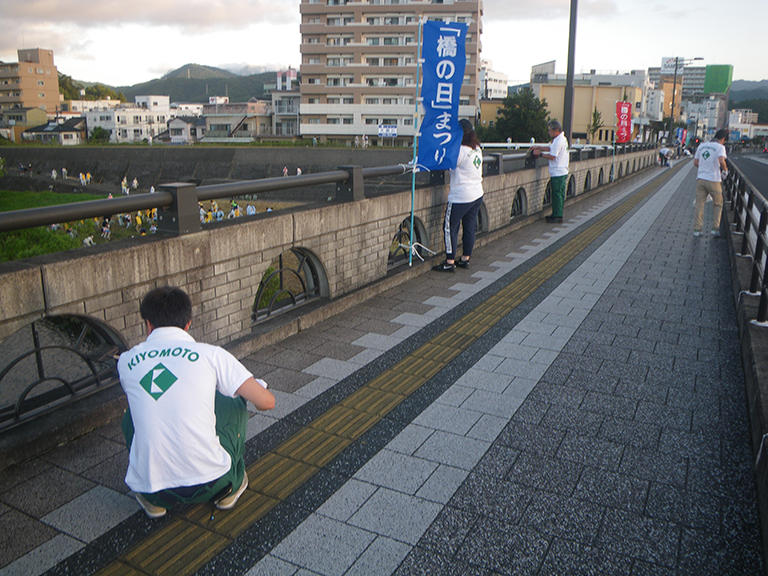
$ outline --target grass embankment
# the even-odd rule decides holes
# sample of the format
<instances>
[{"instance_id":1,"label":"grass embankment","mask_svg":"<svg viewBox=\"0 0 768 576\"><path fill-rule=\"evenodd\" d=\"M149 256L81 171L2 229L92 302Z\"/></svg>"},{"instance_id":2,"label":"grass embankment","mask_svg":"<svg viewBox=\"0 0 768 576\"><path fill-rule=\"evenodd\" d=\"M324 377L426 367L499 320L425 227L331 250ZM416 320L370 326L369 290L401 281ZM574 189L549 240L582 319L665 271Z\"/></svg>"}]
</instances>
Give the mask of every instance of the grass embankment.
<instances>
[{"instance_id":1,"label":"grass embankment","mask_svg":"<svg viewBox=\"0 0 768 576\"><path fill-rule=\"evenodd\" d=\"M122 225L117 215L111 217L109 238L102 238L102 218L93 218L62 224L58 226L44 226L11 232L0 232L0 262L27 258L38 255L76 249L84 246L84 238L91 237L94 244L102 244L124 238L135 237L149 233L151 221L146 210L141 214L141 224L137 225L136 213L131 214L130 226ZM0 190L0 212L86 201L106 198L108 196L82 193L67 193ZM239 204L244 215L248 203L254 205L256 212L265 212L269 208L275 210L284 209L300 203L292 202L240 201ZM218 205L229 210L229 200L220 200ZM209 203L205 202L204 206L208 209Z\"/></svg>"}]
</instances>

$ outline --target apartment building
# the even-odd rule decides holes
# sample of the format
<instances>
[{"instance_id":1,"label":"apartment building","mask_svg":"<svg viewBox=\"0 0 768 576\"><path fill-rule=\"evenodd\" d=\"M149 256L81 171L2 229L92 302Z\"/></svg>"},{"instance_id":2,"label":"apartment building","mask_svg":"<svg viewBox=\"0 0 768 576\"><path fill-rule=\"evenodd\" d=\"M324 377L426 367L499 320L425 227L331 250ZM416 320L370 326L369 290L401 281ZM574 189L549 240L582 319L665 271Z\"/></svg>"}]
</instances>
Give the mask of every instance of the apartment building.
<instances>
[{"instance_id":1,"label":"apartment building","mask_svg":"<svg viewBox=\"0 0 768 576\"><path fill-rule=\"evenodd\" d=\"M467 62L460 98L459 116L475 119L478 103L483 0L301 0L300 134L305 137L316 137L322 141L351 142L356 137L367 136L370 145L410 145L417 129L415 118L415 104L417 97L417 64L419 19L468 23L466 44Z\"/></svg>"},{"instance_id":2,"label":"apartment building","mask_svg":"<svg viewBox=\"0 0 768 576\"><path fill-rule=\"evenodd\" d=\"M117 108L105 107L86 110L84 114L87 122L88 136L92 135L95 128L99 127L110 133L110 143L126 143L141 142L145 140L151 141L153 137L167 130L166 122L170 117L170 110L169 97L164 95L148 95L146 96L136 96L134 105L123 105Z\"/></svg>"},{"instance_id":3,"label":"apartment building","mask_svg":"<svg viewBox=\"0 0 768 576\"><path fill-rule=\"evenodd\" d=\"M50 115L55 115L60 101L59 91L58 72L54 62L53 51L39 48L17 50L18 62L12 63L0 62L0 111L25 108L40 108L44 110Z\"/></svg>"}]
</instances>

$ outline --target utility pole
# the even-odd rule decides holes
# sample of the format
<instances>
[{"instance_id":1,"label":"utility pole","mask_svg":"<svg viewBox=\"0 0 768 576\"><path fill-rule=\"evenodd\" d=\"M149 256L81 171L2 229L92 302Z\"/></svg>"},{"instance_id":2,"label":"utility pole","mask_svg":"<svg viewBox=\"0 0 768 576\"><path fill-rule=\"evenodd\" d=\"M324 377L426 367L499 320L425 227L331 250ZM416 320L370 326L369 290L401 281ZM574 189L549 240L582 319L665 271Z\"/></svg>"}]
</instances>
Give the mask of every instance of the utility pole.
<instances>
[{"instance_id":1,"label":"utility pole","mask_svg":"<svg viewBox=\"0 0 768 576\"><path fill-rule=\"evenodd\" d=\"M566 84L564 97L563 126L565 136L570 146L571 143L572 128L573 98L574 68L575 64L575 44L578 0L571 0L570 5L570 20L569 39L568 62Z\"/></svg>"}]
</instances>

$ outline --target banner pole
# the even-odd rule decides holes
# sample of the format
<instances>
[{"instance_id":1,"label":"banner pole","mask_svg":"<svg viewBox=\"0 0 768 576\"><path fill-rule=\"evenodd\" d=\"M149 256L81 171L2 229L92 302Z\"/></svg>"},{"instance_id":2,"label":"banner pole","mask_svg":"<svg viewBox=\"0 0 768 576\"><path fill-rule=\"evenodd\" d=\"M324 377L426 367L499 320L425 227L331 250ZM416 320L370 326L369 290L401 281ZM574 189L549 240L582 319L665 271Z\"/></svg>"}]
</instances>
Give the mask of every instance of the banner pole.
<instances>
[{"instance_id":1,"label":"banner pole","mask_svg":"<svg viewBox=\"0 0 768 576\"><path fill-rule=\"evenodd\" d=\"M420 17L418 27L417 56L416 95L414 102L414 125L412 171L411 202L410 226L409 247L409 267L411 267L413 262L414 240L414 216L415 194L415 185L417 165L417 145L419 125L418 121L419 109L419 98L420 72L423 17Z\"/></svg>"}]
</instances>

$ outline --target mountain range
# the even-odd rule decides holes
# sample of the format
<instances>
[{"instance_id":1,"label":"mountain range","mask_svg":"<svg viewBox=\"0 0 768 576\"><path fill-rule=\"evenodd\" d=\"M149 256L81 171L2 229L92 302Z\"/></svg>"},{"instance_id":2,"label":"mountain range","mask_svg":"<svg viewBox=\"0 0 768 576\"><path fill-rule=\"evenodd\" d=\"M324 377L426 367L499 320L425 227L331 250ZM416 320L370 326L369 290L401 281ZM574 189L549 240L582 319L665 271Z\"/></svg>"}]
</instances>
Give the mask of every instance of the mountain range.
<instances>
[{"instance_id":1,"label":"mountain range","mask_svg":"<svg viewBox=\"0 0 768 576\"><path fill-rule=\"evenodd\" d=\"M255 97L265 96L264 84L274 84L276 80L275 71L244 75L240 75L221 68L196 64L187 64L177 69L169 72L160 78L129 86L117 86L113 89L124 94L128 101L133 101L136 95L160 94L169 96L171 102L208 103L209 96L229 96L231 102L243 102Z\"/></svg>"},{"instance_id":2,"label":"mountain range","mask_svg":"<svg viewBox=\"0 0 768 576\"><path fill-rule=\"evenodd\" d=\"M254 97L263 97L266 91L263 86L275 83L275 71L267 71L250 74L240 74L221 68L197 64L188 64L171 71L160 78L129 86L110 87L118 92L122 92L129 101L133 101L136 95L158 94L169 95L172 102L190 102L207 103L209 96L229 96L231 102L246 101ZM737 80L731 85L730 98L732 103L748 100L768 100L768 80L755 81Z\"/></svg>"}]
</instances>

